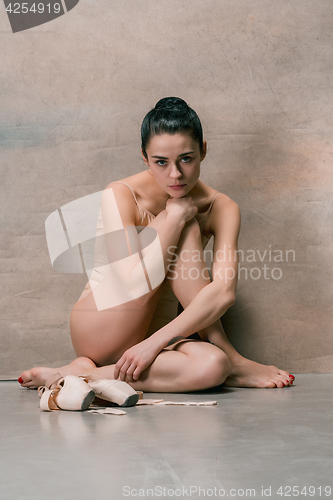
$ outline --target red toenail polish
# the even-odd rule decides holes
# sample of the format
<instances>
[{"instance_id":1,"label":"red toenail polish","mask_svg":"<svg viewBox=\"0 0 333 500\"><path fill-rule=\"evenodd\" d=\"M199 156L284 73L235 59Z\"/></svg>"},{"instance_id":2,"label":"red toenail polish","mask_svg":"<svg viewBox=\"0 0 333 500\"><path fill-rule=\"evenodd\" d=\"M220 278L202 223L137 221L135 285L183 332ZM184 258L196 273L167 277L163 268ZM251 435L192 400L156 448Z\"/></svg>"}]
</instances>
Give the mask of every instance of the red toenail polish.
<instances>
[{"instance_id":1,"label":"red toenail polish","mask_svg":"<svg viewBox=\"0 0 333 500\"><path fill-rule=\"evenodd\" d=\"M22 377L18 378L18 382L21 384L24 382L22 378L20 378Z\"/></svg>"}]
</instances>

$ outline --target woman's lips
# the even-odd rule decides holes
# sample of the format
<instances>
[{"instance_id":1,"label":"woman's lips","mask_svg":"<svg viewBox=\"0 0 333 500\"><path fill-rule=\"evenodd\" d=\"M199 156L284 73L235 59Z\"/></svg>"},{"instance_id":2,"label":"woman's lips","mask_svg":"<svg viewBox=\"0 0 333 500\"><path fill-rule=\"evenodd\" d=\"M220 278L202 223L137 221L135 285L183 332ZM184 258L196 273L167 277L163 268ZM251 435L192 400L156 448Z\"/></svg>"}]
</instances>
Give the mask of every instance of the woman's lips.
<instances>
[{"instance_id":1,"label":"woman's lips","mask_svg":"<svg viewBox=\"0 0 333 500\"><path fill-rule=\"evenodd\" d=\"M181 189L187 185L185 184L179 184L181 185L177 185L169 186L170 188L178 190Z\"/></svg>"}]
</instances>

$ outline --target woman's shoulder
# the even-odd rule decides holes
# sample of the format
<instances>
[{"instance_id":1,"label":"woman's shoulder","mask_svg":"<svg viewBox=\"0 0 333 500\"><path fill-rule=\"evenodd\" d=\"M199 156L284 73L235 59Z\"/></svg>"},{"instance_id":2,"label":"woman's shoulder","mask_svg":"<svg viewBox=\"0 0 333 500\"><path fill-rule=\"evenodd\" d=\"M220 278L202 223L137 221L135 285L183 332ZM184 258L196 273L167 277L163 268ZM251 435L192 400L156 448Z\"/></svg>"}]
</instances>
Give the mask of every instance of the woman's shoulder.
<instances>
[{"instance_id":1,"label":"woman's shoulder","mask_svg":"<svg viewBox=\"0 0 333 500\"><path fill-rule=\"evenodd\" d=\"M217 191L215 195L214 203L212 209L211 214L211 218L217 221L221 220L222 216L225 220L226 217L230 218L231 217L235 217L237 218L240 212L240 208L237 202L224 193Z\"/></svg>"},{"instance_id":2,"label":"woman's shoulder","mask_svg":"<svg viewBox=\"0 0 333 500\"><path fill-rule=\"evenodd\" d=\"M214 206L224 207L233 206L238 206L237 203L228 196L222 192L219 191L201 182L201 188L205 194L205 199L214 201Z\"/></svg>"},{"instance_id":3,"label":"woman's shoulder","mask_svg":"<svg viewBox=\"0 0 333 500\"><path fill-rule=\"evenodd\" d=\"M212 190L214 191L212 207L207 221L207 229L209 233L213 235L223 226L229 225L229 224L238 226L240 223L240 209L238 204L234 200L224 193L216 190Z\"/></svg>"},{"instance_id":4,"label":"woman's shoulder","mask_svg":"<svg viewBox=\"0 0 333 500\"><path fill-rule=\"evenodd\" d=\"M105 190L111 188L114 190L118 191L121 195L125 195L126 197L131 198L130 197L134 199L135 203L138 203L139 194L141 189L142 184L141 173L137 174L120 179L112 181L106 186Z\"/></svg>"},{"instance_id":5,"label":"woman's shoulder","mask_svg":"<svg viewBox=\"0 0 333 500\"><path fill-rule=\"evenodd\" d=\"M134 222L135 225L140 225L140 221L139 204L137 198L137 182L136 175L132 175L118 180L111 181L105 188L102 195L102 202L109 203L116 201L118 208L122 214L122 218L125 217L129 220L128 224ZM111 199L108 193L111 188L112 194Z\"/></svg>"},{"instance_id":6,"label":"woman's shoulder","mask_svg":"<svg viewBox=\"0 0 333 500\"><path fill-rule=\"evenodd\" d=\"M218 200L217 206L218 205L220 205L220 207L224 207L225 209L230 208L230 209L238 207L238 205L235 201L225 194L221 192L217 191L216 194L216 200Z\"/></svg>"}]
</instances>

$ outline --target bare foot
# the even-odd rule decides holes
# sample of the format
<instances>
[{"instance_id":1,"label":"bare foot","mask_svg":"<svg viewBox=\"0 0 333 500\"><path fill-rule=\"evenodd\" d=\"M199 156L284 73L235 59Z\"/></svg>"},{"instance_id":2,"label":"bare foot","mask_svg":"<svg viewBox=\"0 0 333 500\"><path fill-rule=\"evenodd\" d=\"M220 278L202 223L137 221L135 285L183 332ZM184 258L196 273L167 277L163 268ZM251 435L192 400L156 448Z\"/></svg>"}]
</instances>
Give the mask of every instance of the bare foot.
<instances>
[{"instance_id":1,"label":"bare foot","mask_svg":"<svg viewBox=\"0 0 333 500\"><path fill-rule=\"evenodd\" d=\"M268 366L260 364L242 357L239 357L236 362L232 364L232 368L231 372L224 383L225 386L238 387L267 388L281 388L287 386L291 386L295 378L294 376L285 371L281 370L274 366Z\"/></svg>"},{"instance_id":2,"label":"bare foot","mask_svg":"<svg viewBox=\"0 0 333 500\"><path fill-rule=\"evenodd\" d=\"M59 372L62 376L69 375L87 375L91 373L96 367L95 363L91 359L84 357L79 357L69 364L59 368L55 368L39 367L33 368L27 371L22 372L18 380L22 387L33 389L43 386L50 377Z\"/></svg>"}]
</instances>

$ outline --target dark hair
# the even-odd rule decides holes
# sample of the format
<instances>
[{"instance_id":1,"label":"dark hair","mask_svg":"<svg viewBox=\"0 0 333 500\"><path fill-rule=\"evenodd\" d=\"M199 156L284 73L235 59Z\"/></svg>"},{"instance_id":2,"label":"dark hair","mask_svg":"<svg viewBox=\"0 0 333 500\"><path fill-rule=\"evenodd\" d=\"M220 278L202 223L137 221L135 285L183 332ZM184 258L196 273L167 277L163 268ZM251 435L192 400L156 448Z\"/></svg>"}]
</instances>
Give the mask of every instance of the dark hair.
<instances>
[{"instance_id":1,"label":"dark hair","mask_svg":"<svg viewBox=\"0 0 333 500\"><path fill-rule=\"evenodd\" d=\"M147 159L147 154L146 149L152 136L159 135L164 133L173 134L185 132L189 134L195 140L199 143L200 151L202 151L203 145L203 135L201 123L199 118L195 111L187 105L183 99L176 97L168 97L160 99L153 109L147 113L143 120L141 128L141 146L143 154Z\"/></svg>"}]
</instances>

